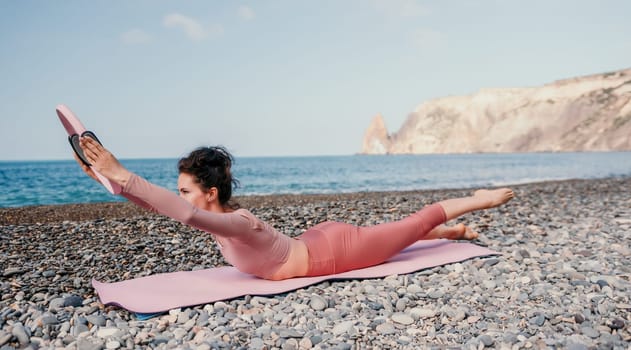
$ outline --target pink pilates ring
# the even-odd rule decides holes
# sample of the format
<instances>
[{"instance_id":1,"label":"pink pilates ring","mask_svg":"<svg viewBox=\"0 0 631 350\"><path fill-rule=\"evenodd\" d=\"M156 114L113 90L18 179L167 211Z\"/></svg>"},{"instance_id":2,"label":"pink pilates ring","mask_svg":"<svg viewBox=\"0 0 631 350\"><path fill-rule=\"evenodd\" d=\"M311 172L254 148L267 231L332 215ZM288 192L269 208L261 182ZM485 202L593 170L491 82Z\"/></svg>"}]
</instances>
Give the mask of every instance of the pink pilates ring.
<instances>
[{"instance_id":1,"label":"pink pilates ring","mask_svg":"<svg viewBox=\"0 0 631 350\"><path fill-rule=\"evenodd\" d=\"M56 108L56 112L68 135L71 146L75 152L86 165L90 166L90 164L86 161L80 148L78 145L78 139L80 135L90 137L101 143L92 132L86 130L81 122L67 106L63 105L58 105ZM112 194L119 194L122 190L121 186L111 181L94 169L92 169L102 185Z\"/></svg>"}]
</instances>

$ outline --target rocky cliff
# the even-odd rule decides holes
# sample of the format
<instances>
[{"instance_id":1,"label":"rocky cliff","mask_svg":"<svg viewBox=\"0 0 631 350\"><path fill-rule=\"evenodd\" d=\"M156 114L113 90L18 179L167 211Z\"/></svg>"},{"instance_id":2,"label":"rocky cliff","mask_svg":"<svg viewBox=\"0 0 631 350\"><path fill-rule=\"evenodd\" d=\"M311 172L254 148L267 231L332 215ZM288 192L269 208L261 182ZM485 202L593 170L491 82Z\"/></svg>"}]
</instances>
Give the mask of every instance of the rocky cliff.
<instances>
[{"instance_id":1,"label":"rocky cliff","mask_svg":"<svg viewBox=\"0 0 631 350\"><path fill-rule=\"evenodd\" d=\"M511 152L542 152L631 150L631 69L618 71L557 81L540 87L520 88L484 89L471 95L440 98L423 103L412 112L397 133L389 134L381 114L374 117L366 132L361 153L366 154Z\"/></svg>"}]
</instances>

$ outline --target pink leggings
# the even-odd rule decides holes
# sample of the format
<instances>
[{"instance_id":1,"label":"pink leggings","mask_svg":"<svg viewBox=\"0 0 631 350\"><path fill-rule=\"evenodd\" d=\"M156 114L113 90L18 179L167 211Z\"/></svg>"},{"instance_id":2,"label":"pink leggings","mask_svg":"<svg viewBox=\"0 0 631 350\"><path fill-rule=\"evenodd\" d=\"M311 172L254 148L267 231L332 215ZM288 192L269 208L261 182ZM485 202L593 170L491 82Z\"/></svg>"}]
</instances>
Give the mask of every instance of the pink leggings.
<instances>
[{"instance_id":1,"label":"pink leggings","mask_svg":"<svg viewBox=\"0 0 631 350\"><path fill-rule=\"evenodd\" d=\"M444 210L440 204L433 204L401 220L368 227L360 227L348 224L336 222L323 222L309 229L297 238L304 241L308 249L309 257L309 269L306 276L315 276L333 274L380 264L423 237L434 228L447 220Z\"/></svg>"}]
</instances>

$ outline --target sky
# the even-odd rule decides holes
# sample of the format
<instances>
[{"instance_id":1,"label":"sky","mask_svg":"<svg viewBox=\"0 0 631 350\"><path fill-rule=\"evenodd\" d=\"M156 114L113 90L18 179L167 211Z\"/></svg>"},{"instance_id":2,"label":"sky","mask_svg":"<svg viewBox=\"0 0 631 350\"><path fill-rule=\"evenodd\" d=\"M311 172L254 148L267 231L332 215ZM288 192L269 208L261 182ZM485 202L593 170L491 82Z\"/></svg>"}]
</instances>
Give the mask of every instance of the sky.
<instances>
[{"instance_id":1,"label":"sky","mask_svg":"<svg viewBox=\"0 0 631 350\"><path fill-rule=\"evenodd\" d=\"M631 0L526 0L417 1L413 0L333 0L311 1L281 0L250 1L188 0L71 1L0 0L0 160L46 160L73 159L65 132L54 111L57 104L66 104L118 158L179 158L198 146L224 145L238 157L348 155L360 152L364 133L374 115L382 114L390 132L396 132L410 113L423 102L440 97L471 94L483 88L539 86L559 79L631 68Z\"/></svg>"}]
</instances>

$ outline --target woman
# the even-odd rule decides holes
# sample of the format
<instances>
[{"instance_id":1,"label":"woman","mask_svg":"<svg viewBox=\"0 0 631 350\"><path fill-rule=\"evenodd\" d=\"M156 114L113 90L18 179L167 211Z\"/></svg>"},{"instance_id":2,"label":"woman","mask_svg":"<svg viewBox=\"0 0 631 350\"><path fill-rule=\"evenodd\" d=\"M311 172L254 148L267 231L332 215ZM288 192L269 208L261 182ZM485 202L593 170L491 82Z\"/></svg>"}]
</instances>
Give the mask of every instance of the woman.
<instances>
[{"instance_id":1,"label":"woman","mask_svg":"<svg viewBox=\"0 0 631 350\"><path fill-rule=\"evenodd\" d=\"M178 195L164 188L154 185L123 167L115 157L95 140L89 137L81 137L80 144L86 158L93 168L110 180L119 184L123 189L121 195L138 205L212 234L219 245L224 258L241 271L269 280L281 280L294 277L327 275L380 264L418 240L442 238L455 239L475 239L477 234L461 224L450 228L442 224L468 212L495 207L507 202L514 197L512 190L506 188L494 190L477 190L473 196L446 200L428 206L402 220L368 227L361 227L335 222L323 222L309 229L297 238L291 238L280 233L248 211L231 203L232 186L235 181L231 174L232 156L222 147L200 148L179 161ZM82 163L75 155L84 172L98 181L91 168Z\"/></svg>"}]
</instances>

